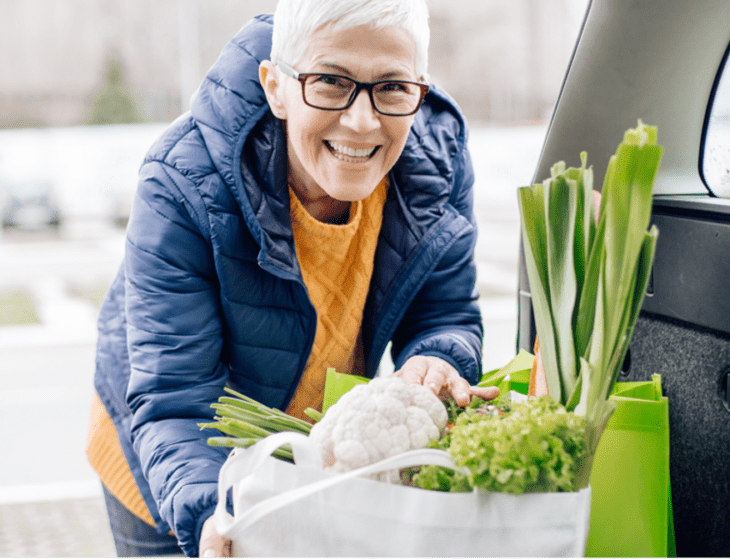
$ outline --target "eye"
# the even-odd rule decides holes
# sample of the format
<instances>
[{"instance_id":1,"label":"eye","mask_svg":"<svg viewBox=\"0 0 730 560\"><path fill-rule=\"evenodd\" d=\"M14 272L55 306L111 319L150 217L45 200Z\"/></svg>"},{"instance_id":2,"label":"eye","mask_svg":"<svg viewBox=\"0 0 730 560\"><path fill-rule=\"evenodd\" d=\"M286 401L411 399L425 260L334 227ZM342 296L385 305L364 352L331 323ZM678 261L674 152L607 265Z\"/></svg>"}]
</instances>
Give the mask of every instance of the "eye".
<instances>
[{"instance_id":1,"label":"eye","mask_svg":"<svg viewBox=\"0 0 730 560\"><path fill-rule=\"evenodd\" d=\"M407 93L410 91L409 84L393 81L395 82L386 82L380 85L378 89L384 92L391 93Z\"/></svg>"},{"instance_id":2,"label":"eye","mask_svg":"<svg viewBox=\"0 0 730 560\"><path fill-rule=\"evenodd\" d=\"M312 76L311 81L312 85L325 86L329 86L346 89L351 88L352 82L346 78L340 76L327 74L322 74L317 76Z\"/></svg>"}]
</instances>

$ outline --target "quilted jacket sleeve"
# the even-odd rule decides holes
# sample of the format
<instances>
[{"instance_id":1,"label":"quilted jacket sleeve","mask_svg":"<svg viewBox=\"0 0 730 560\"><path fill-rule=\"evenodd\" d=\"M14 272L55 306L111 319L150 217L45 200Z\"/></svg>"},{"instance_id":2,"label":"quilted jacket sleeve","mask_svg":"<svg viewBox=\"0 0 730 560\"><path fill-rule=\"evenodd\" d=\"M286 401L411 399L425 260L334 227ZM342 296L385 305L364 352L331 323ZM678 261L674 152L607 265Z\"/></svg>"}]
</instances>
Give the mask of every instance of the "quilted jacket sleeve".
<instances>
[{"instance_id":1,"label":"quilted jacket sleeve","mask_svg":"<svg viewBox=\"0 0 730 560\"><path fill-rule=\"evenodd\" d=\"M217 481L220 468L226 457L225 451L206 445L207 435L196 425L213 417L211 406L223 392L228 370L221 362L222 331L212 252L204 231L205 225L201 200L189 179L170 166L158 161L149 161L144 165L128 229L125 259L128 337L131 372L127 401L133 413L132 436L134 446L162 517L174 531L186 555L196 556L201 525L214 510L217 499Z\"/></svg>"},{"instance_id":2,"label":"quilted jacket sleeve","mask_svg":"<svg viewBox=\"0 0 730 560\"><path fill-rule=\"evenodd\" d=\"M474 259L477 231L473 205L473 193L474 175L465 137L454 161L454 179L449 204L452 210L467 223L420 289L400 323L393 339L393 349L395 368L400 368L408 358L417 355L434 356L442 358L452 364L463 377L473 384L481 378L481 354L483 331L476 286L476 265Z\"/></svg>"}]
</instances>

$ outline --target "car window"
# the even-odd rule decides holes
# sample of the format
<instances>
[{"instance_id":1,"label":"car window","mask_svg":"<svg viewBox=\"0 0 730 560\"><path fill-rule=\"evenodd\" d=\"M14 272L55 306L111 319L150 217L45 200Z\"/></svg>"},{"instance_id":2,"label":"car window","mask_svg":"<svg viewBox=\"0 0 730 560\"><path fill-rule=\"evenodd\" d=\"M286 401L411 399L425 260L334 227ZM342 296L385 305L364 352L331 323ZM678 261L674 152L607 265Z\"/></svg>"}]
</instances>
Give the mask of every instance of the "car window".
<instances>
[{"instance_id":1,"label":"car window","mask_svg":"<svg viewBox=\"0 0 730 560\"><path fill-rule=\"evenodd\" d=\"M704 141L704 148L702 160L702 172L705 183L714 196L730 198L730 65L728 61L730 57L726 56L718 77L709 113Z\"/></svg>"}]
</instances>

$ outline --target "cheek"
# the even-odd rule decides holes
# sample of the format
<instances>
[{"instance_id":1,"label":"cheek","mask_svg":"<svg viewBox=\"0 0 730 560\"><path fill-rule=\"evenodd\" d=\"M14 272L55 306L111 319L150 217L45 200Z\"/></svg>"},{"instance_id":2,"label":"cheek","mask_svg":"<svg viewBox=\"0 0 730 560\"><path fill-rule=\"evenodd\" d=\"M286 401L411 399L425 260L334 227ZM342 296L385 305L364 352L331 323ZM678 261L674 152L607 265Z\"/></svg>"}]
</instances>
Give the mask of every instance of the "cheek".
<instances>
[{"instance_id":1,"label":"cheek","mask_svg":"<svg viewBox=\"0 0 730 560\"><path fill-rule=\"evenodd\" d=\"M301 127L301 123L295 120L293 123L291 120L287 122L287 132L289 149L294 151L296 158L300 160L302 164L309 164L314 156L313 148L314 143L308 134L306 127Z\"/></svg>"},{"instance_id":2,"label":"cheek","mask_svg":"<svg viewBox=\"0 0 730 560\"><path fill-rule=\"evenodd\" d=\"M389 127L387 131L388 137L390 140L390 146L388 151L387 158L392 159L394 164L399 157L407 141L411 127L410 124L411 122L404 123Z\"/></svg>"},{"instance_id":3,"label":"cheek","mask_svg":"<svg viewBox=\"0 0 730 560\"><path fill-rule=\"evenodd\" d=\"M323 142L324 138L324 131L328 125L320 115L310 115L306 109L301 109L294 113L294 117L287 121L287 132L293 145L298 147L298 149L303 155L307 154L311 156L320 150L324 148Z\"/></svg>"}]
</instances>

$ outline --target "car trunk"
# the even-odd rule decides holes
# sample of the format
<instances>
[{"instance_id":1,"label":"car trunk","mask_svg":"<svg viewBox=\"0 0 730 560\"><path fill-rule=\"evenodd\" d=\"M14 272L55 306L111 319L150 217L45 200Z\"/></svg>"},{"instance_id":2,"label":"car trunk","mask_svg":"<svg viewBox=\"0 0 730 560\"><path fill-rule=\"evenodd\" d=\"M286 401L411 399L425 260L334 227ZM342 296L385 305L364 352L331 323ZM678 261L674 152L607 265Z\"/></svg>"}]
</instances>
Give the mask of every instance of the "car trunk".
<instances>
[{"instance_id":1,"label":"car trunk","mask_svg":"<svg viewBox=\"0 0 730 560\"><path fill-rule=\"evenodd\" d=\"M702 180L702 159L709 112L721 69L727 57L730 40L730 4L725 0L647 2L636 0L592 0L557 103L534 178L537 183L550 176L550 167L561 159L569 166L579 166L579 153L585 150L594 169L596 189L601 186L607 163L627 129L636 126L637 119L659 127L659 142L666 150L656 182L652 221L660 228L652 278L619 381L650 380L652 374L660 374L670 409L670 468L677 553L681 556L730 556L730 410L728 406L728 381L730 362L730 200L715 197ZM530 293L524 262L520 260L518 346L531 351L536 337Z\"/></svg>"}]
</instances>

